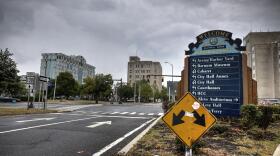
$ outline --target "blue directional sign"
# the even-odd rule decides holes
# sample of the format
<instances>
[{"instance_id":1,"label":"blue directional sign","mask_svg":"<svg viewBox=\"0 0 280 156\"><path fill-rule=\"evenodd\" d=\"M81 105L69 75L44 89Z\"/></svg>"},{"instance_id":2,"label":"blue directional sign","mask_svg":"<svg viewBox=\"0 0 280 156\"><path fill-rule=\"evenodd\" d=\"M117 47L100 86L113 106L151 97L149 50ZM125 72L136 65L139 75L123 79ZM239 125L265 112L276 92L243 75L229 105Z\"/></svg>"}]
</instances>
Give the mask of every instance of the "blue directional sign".
<instances>
[{"instance_id":1,"label":"blue directional sign","mask_svg":"<svg viewBox=\"0 0 280 156\"><path fill-rule=\"evenodd\" d=\"M189 86L188 90L195 96L216 116L240 116L240 107L243 101L243 96L242 73L242 57L240 53L225 53L223 54L199 55L194 55L189 57L189 77L188 81Z\"/></svg>"}]
</instances>

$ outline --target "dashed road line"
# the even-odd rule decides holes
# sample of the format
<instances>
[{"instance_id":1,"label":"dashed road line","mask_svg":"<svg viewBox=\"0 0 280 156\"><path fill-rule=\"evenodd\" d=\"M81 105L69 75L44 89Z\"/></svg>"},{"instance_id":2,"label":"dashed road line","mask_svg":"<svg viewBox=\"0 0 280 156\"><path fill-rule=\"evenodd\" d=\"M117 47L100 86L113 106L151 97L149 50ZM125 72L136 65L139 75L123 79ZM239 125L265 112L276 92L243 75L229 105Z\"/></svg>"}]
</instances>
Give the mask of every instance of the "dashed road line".
<instances>
[{"instance_id":1,"label":"dashed road line","mask_svg":"<svg viewBox=\"0 0 280 156\"><path fill-rule=\"evenodd\" d=\"M94 156L99 156L107 151L122 141L126 138L133 134L137 131L145 126L154 120L156 119L154 118L144 123L138 127L131 131L127 133L122 137L116 140L110 144L106 146L99 151L91 155Z\"/></svg>"}]
</instances>

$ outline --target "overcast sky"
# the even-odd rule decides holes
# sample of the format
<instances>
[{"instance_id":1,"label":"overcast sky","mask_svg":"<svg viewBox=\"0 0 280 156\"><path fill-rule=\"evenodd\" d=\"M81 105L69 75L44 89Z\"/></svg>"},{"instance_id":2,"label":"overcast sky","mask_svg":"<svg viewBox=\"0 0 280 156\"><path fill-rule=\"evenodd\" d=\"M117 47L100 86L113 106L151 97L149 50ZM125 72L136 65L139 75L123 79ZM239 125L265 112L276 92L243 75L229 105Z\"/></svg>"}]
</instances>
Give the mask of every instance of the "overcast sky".
<instances>
[{"instance_id":1,"label":"overcast sky","mask_svg":"<svg viewBox=\"0 0 280 156\"><path fill-rule=\"evenodd\" d=\"M0 0L0 49L9 48L12 53L14 53L14 58L17 63L20 74L24 74L29 71L33 71L39 73L40 65L41 53L55 53L59 52L71 55L83 55L89 64L96 66L96 73L111 73L114 78L122 78L126 80L127 66L129 56L137 54L143 60L149 60L161 62L164 74L171 74L171 66L163 62L168 61L174 65L174 74L179 75L183 67L184 51L188 49L188 43L196 41L195 37L203 32L215 29L220 29L232 32L234 38L242 38L251 31L280 31L280 0Z\"/></svg>"}]
</instances>

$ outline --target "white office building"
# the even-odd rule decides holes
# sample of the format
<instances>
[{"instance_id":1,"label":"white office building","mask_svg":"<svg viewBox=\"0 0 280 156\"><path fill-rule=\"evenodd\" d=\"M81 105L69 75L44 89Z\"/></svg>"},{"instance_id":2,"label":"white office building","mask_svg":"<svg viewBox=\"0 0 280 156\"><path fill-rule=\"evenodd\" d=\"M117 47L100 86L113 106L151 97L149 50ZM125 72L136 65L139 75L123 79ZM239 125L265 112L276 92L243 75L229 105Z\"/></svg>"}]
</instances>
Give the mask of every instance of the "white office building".
<instances>
[{"instance_id":1,"label":"white office building","mask_svg":"<svg viewBox=\"0 0 280 156\"><path fill-rule=\"evenodd\" d=\"M79 83L83 83L84 78L89 77L87 76L91 77L95 76L95 67L86 63L86 61L83 56L78 56L70 55L70 56L60 53L42 53L41 65L40 70L40 75L46 76L51 78L54 79L58 76L60 72L69 72L73 75L74 79L78 81Z\"/></svg>"}]
</instances>

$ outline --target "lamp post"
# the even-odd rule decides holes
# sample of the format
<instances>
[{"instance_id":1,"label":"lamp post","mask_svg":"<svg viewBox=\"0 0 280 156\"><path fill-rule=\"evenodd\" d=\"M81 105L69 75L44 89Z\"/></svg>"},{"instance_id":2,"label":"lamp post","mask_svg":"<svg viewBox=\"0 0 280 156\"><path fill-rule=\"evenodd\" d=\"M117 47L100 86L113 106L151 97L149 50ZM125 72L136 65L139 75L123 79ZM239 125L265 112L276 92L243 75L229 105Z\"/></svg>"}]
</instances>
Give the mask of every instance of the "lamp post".
<instances>
[{"instance_id":1,"label":"lamp post","mask_svg":"<svg viewBox=\"0 0 280 156\"><path fill-rule=\"evenodd\" d=\"M48 85L48 77L47 80L45 87L46 87L44 91L45 91L44 96L44 111L46 108L47 99ZM47 77L47 61L48 61L46 57L45 59L45 77Z\"/></svg>"},{"instance_id":2,"label":"lamp post","mask_svg":"<svg viewBox=\"0 0 280 156\"><path fill-rule=\"evenodd\" d=\"M169 102L170 100L170 91L171 89L172 91L172 95L174 90L173 87L173 64L168 62L168 61L163 62L170 65L171 65L172 71L172 85L171 83L172 88L170 89L170 85L169 88ZM172 101L176 101L174 99L174 94L172 97Z\"/></svg>"}]
</instances>

